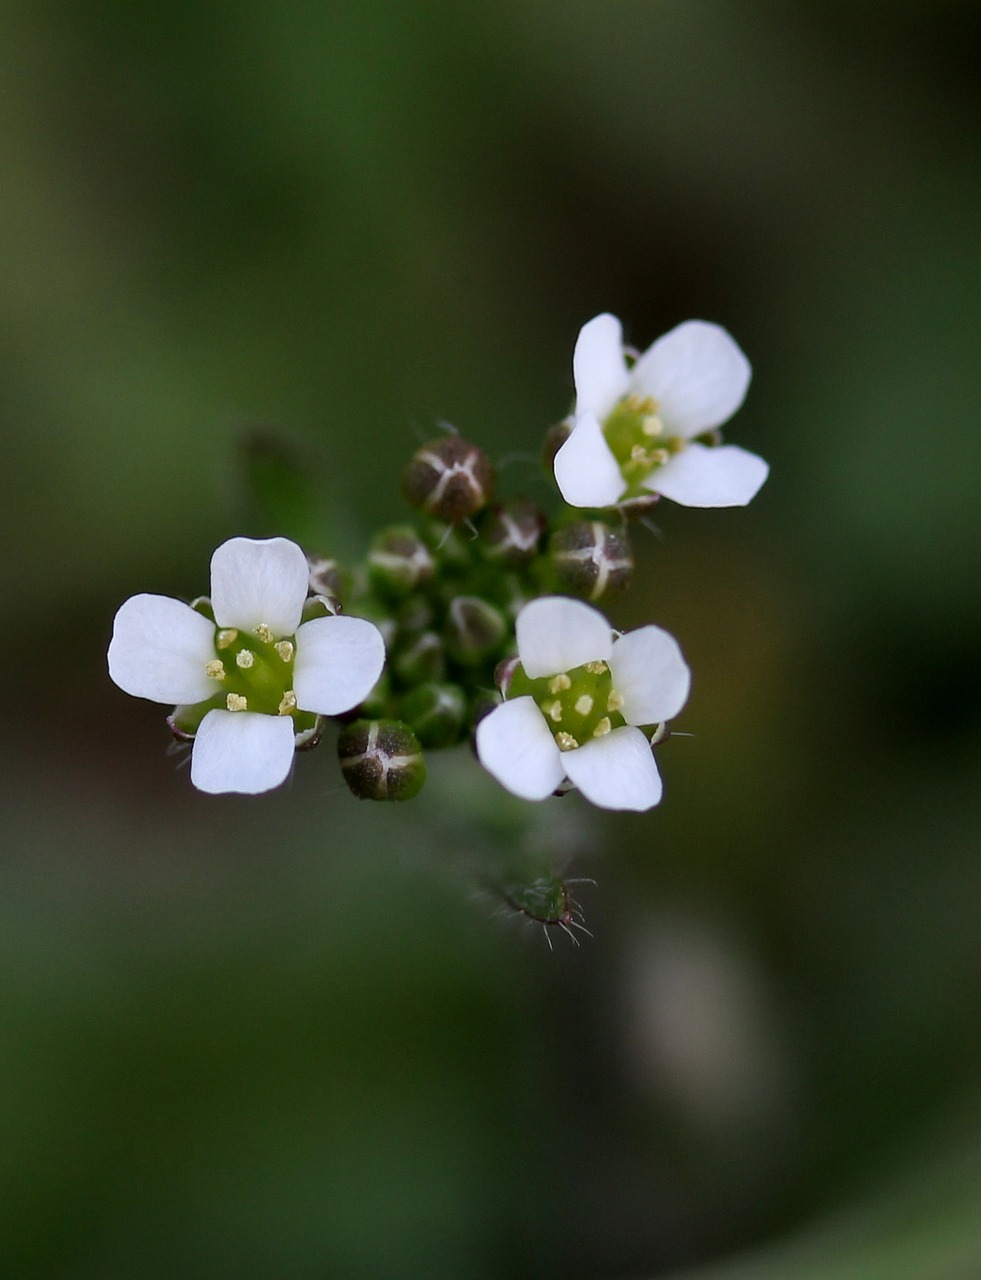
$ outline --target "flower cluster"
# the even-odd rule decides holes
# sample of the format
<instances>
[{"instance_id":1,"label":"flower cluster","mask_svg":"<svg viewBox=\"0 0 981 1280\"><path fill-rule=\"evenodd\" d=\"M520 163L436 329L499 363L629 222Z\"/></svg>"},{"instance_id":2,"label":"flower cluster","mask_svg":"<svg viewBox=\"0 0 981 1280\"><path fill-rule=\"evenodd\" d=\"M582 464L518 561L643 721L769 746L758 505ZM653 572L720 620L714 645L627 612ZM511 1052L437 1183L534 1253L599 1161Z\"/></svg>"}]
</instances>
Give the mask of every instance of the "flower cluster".
<instances>
[{"instance_id":1,"label":"flower cluster","mask_svg":"<svg viewBox=\"0 0 981 1280\"><path fill-rule=\"evenodd\" d=\"M109 675L123 691L173 707L167 721L177 739L191 744L191 781L203 792L261 793L284 782L298 750L318 744L327 719L341 722L337 745L342 777L361 799L406 800L425 782L424 752L471 741L484 768L512 794L535 802L574 788L600 808L641 811L659 803L662 783L653 752L687 699L691 677L676 640L653 624L621 635L595 606L628 590L634 567L630 520L662 497L693 507L745 505L765 482L768 466L754 454L722 442L717 429L740 407L749 385L750 365L731 337L717 326L696 320L681 324L637 357L624 348L619 320L601 314L582 328L574 352L574 411L546 435L546 453L562 503L551 513L523 496L496 497L496 469L483 451L451 431L419 448L403 471L402 491L415 516L377 531L360 566L342 567L320 547L303 547L284 537L227 540L211 558L211 596L188 603L156 595L134 595L117 612L109 652Z\"/></svg>"}]
</instances>

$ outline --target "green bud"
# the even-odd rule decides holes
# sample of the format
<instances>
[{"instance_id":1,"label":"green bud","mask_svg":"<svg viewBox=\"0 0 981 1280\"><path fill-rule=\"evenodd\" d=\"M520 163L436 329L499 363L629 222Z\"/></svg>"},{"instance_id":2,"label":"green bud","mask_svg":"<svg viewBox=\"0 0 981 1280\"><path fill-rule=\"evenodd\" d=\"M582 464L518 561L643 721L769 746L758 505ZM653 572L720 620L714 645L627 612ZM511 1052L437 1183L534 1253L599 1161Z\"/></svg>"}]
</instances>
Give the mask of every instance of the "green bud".
<instances>
[{"instance_id":1,"label":"green bud","mask_svg":"<svg viewBox=\"0 0 981 1280\"><path fill-rule=\"evenodd\" d=\"M419 686L406 695L399 704L399 716L411 725L424 749L452 746L460 740L467 718L467 701L462 689L454 684L430 682Z\"/></svg>"},{"instance_id":2,"label":"green bud","mask_svg":"<svg viewBox=\"0 0 981 1280\"><path fill-rule=\"evenodd\" d=\"M547 522L544 514L536 504L527 499L517 498L504 503L495 504L485 513L480 526L479 545L486 559L503 564L511 568L519 568L529 563L535 556Z\"/></svg>"},{"instance_id":3,"label":"green bud","mask_svg":"<svg viewBox=\"0 0 981 1280\"><path fill-rule=\"evenodd\" d=\"M508 625L502 613L487 601L475 596L456 596L449 604L445 631L447 650L452 658L464 665L476 665L500 648L508 632Z\"/></svg>"},{"instance_id":4,"label":"green bud","mask_svg":"<svg viewBox=\"0 0 981 1280\"><path fill-rule=\"evenodd\" d=\"M384 594L397 597L406 595L433 579L435 568L431 554L416 532L409 526L393 526L378 533L372 543L367 558L368 573L374 586Z\"/></svg>"},{"instance_id":5,"label":"green bud","mask_svg":"<svg viewBox=\"0 0 981 1280\"><path fill-rule=\"evenodd\" d=\"M496 477L490 459L481 449L451 433L432 441L418 450L403 471L402 482L403 494L410 505L451 524L457 524L472 517L485 506L492 496Z\"/></svg>"},{"instance_id":6,"label":"green bud","mask_svg":"<svg viewBox=\"0 0 981 1280\"><path fill-rule=\"evenodd\" d=\"M629 585L633 572L634 562L629 541L625 531L618 531L601 521L578 520L565 526L554 533L549 542L549 558L556 580L562 590L586 600L597 601L620 593Z\"/></svg>"},{"instance_id":7,"label":"green bud","mask_svg":"<svg viewBox=\"0 0 981 1280\"><path fill-rule=\"evenodd\" d=\"M344 778L353 794L361 799L402 801L412 798L421 790L426 778L426 769L419 740L407 724L394 720L362 720L349 724L342 730L338 742L338 753Z\"/></svg>"},{"instance_id":8,"label":"green bud","mask_svg":"<svg viewBox=\"0 0 981 1280\"><path fill-rule=\"evenodd\" d=\"M443 642L437 634L431 631L425 631L403 644L399 643L394 648L390 658L390 665L395 676L405 684L412 685L441 678L445 669L445 651Z\"/></svg>"}]
</instances>

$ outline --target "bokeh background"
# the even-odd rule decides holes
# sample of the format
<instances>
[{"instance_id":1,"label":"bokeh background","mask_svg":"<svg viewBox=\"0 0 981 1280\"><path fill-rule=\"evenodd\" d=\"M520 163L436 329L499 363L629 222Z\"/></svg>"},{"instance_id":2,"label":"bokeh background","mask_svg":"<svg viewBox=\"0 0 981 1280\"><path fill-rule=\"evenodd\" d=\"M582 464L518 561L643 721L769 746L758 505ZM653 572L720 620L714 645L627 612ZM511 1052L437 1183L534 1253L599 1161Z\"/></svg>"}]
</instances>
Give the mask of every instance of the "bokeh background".
<instances>
[{"instance_id":1,"label":"bokeh background","mask_svg":"<svg viewBox=\"0 0 981 1280\"><path fill-rule=\"evenodd\" d=\"M56 1278L710 1277L714 1280L972 1280L981 1274L979 817L981 191L977 6L744 0L317 2L35 0L4 5L0 51L0 515L5 642L0 920L0 1253L9 1276ZM500 913L473 875L500 832L502 797L463 752L433 762L431 786L406 807L361 805L343 790L329 748L302 760L290 788L260 799L199 797L172 756L159 708L127 698L108 682L104 653L115 607L134 591L198 595L217 542L254 529L243 503L238 443L247 425L274 427L313 457L335 551L357 556L375 524L398 517L401 463L442 418L499 455L531 453L571 398L571 349L581 323L609 308L640 347L692 315L724 323L752 358L755 384L728 436L771 460L771 481L745 512L660 511L636 589L614 614L623 627L654 619L678 635L696 673L692 699L662 755L666 803L648 816L596 816L573 797L536 810L542 843L569 861L594 939L578 949ZM520 457L505 470L507 486L541 497L546 482Z\"/></svg>"}]
</instances>

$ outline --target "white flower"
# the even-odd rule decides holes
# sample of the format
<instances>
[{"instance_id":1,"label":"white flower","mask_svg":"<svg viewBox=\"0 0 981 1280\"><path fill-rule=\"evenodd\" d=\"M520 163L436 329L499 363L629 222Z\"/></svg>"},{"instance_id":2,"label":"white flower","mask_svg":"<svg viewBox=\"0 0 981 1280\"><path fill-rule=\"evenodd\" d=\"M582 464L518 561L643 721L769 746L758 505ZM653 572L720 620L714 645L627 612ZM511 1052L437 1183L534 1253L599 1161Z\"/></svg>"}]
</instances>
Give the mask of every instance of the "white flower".
<instances>
[{"instance_id":1,"label":"white flower","mask_svg":"<svg viewBox=\"0 0 981 1280\"><path fill-rule=\"evenodd\" d=\"M768 464L759 457L734 445L711 446L694 439L726 422L743 403L752 372L744 354L724 328L702 321L686 321L660 338L628 369L619 319L604 313L585 324L578 337L573 358L576 399L572 431L554 459L555 478L565 501L575 507L602 508L649 493L658 493L682 505L694 507L742 506L753 498L767 478Z\"/></svg>"},{"instance_id":2,"label":"white flower","mask_svg":"<svg viewBox=\"0 0 981 1280\"><path fill-rule=\"evenodd\" d=\"M290 771L297 736L320 715L335 715L350 710L365 698L381 675L385 654L383 638L371 622L349 616L323 616L300 622L308 588L308 562L301 548L287 539L252 540L236 537L217 548L211 560L211 604L214 620L181 601L147 593L127 599L116 615L108 656L110 678L125 692L157 702L179 705L196 727L190 774L195 787L210 793L237 792L256 794L280 785Z\"/></svg>"},{"instance_id":3,"label":"white flower","mask_svg":"<svg viewBox=\"0 0 981 1280\"><path fill-rule=\"evenodd\" d=\"M643 811L658 803L663 789L647 735L638 726L668 721L683 707L688 695L691 675L674 638L654 625L617 637L601 613L580 601L562 597L543 597L526 604L515 620L519 665L507 689L507 700L477 724L476 748L482 765L513 794L528 800L544 800L568 778L591 802L602 808Z\"/></svg>"}]
</instances>

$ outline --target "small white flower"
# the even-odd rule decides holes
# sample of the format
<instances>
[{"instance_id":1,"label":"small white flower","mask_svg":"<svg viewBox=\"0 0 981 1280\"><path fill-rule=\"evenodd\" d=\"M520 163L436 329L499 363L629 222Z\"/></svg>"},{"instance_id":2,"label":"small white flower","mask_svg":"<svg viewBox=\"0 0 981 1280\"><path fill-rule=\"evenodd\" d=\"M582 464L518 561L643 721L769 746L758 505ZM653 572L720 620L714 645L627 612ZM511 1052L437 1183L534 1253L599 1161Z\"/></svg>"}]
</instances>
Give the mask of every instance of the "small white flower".
<instances>
[{"instance_id":1,"label":"small white flower","mask_svg":"<svg viewBox=\"0 0 981 1280\"><path fill-rule=\"evenodd\" d=\"M117 611L108 656L110 678L122 689L135 696L204 713L194 737L190 776L196 788L211 793L236 792L256 794L278 786L289 774L299 727L318 715L335 715L350 710L366 697L382 672L386 652L378 629L366 620L342 615L317 617L300 622L308 588L309 565L301 547L283 538L260 540L233 538L216 549L211 562L211 605L215 621L181 601L148 593L131 597Z\"/></svg>"},{"instance_id":2,"label":"small white flower","mask_svg":"<svg viewBox=\"0 0 981 1280\"><path fill-rule=\"evenodd\" d=\"M526 604L515 620L519 665L508 687L507 700L477 724L476 748L482 765L510 792L527 800L543 800L568 779L595 805L608 809L643 811L658 803L663 788L647 736L638 726L668 721L683 707L689 692L690 672L673 637L654 625L617 637L601 613L580 601L562 597L543 597Z\"/></svg>"},{"instance_id":3,"label":"small white flower","mask_svg":"<svg viewBox=\"0 0 981 1280\"><path fill-rule=\"evenodd\" d=\"M555 478L565 501L575 507L602 508L649 493L658 493L682 505L694 507L746 506L767 478L768 464L756 455L733 445L711 446L694 439L724 424L742 404L752 375L749 363L733 338L719 326L702 321L686 321L660 338L628 368L618 318L602 313L581 329L573 358L576 399L572 432L554 457Z\"/></svg>"}]
</instances>

